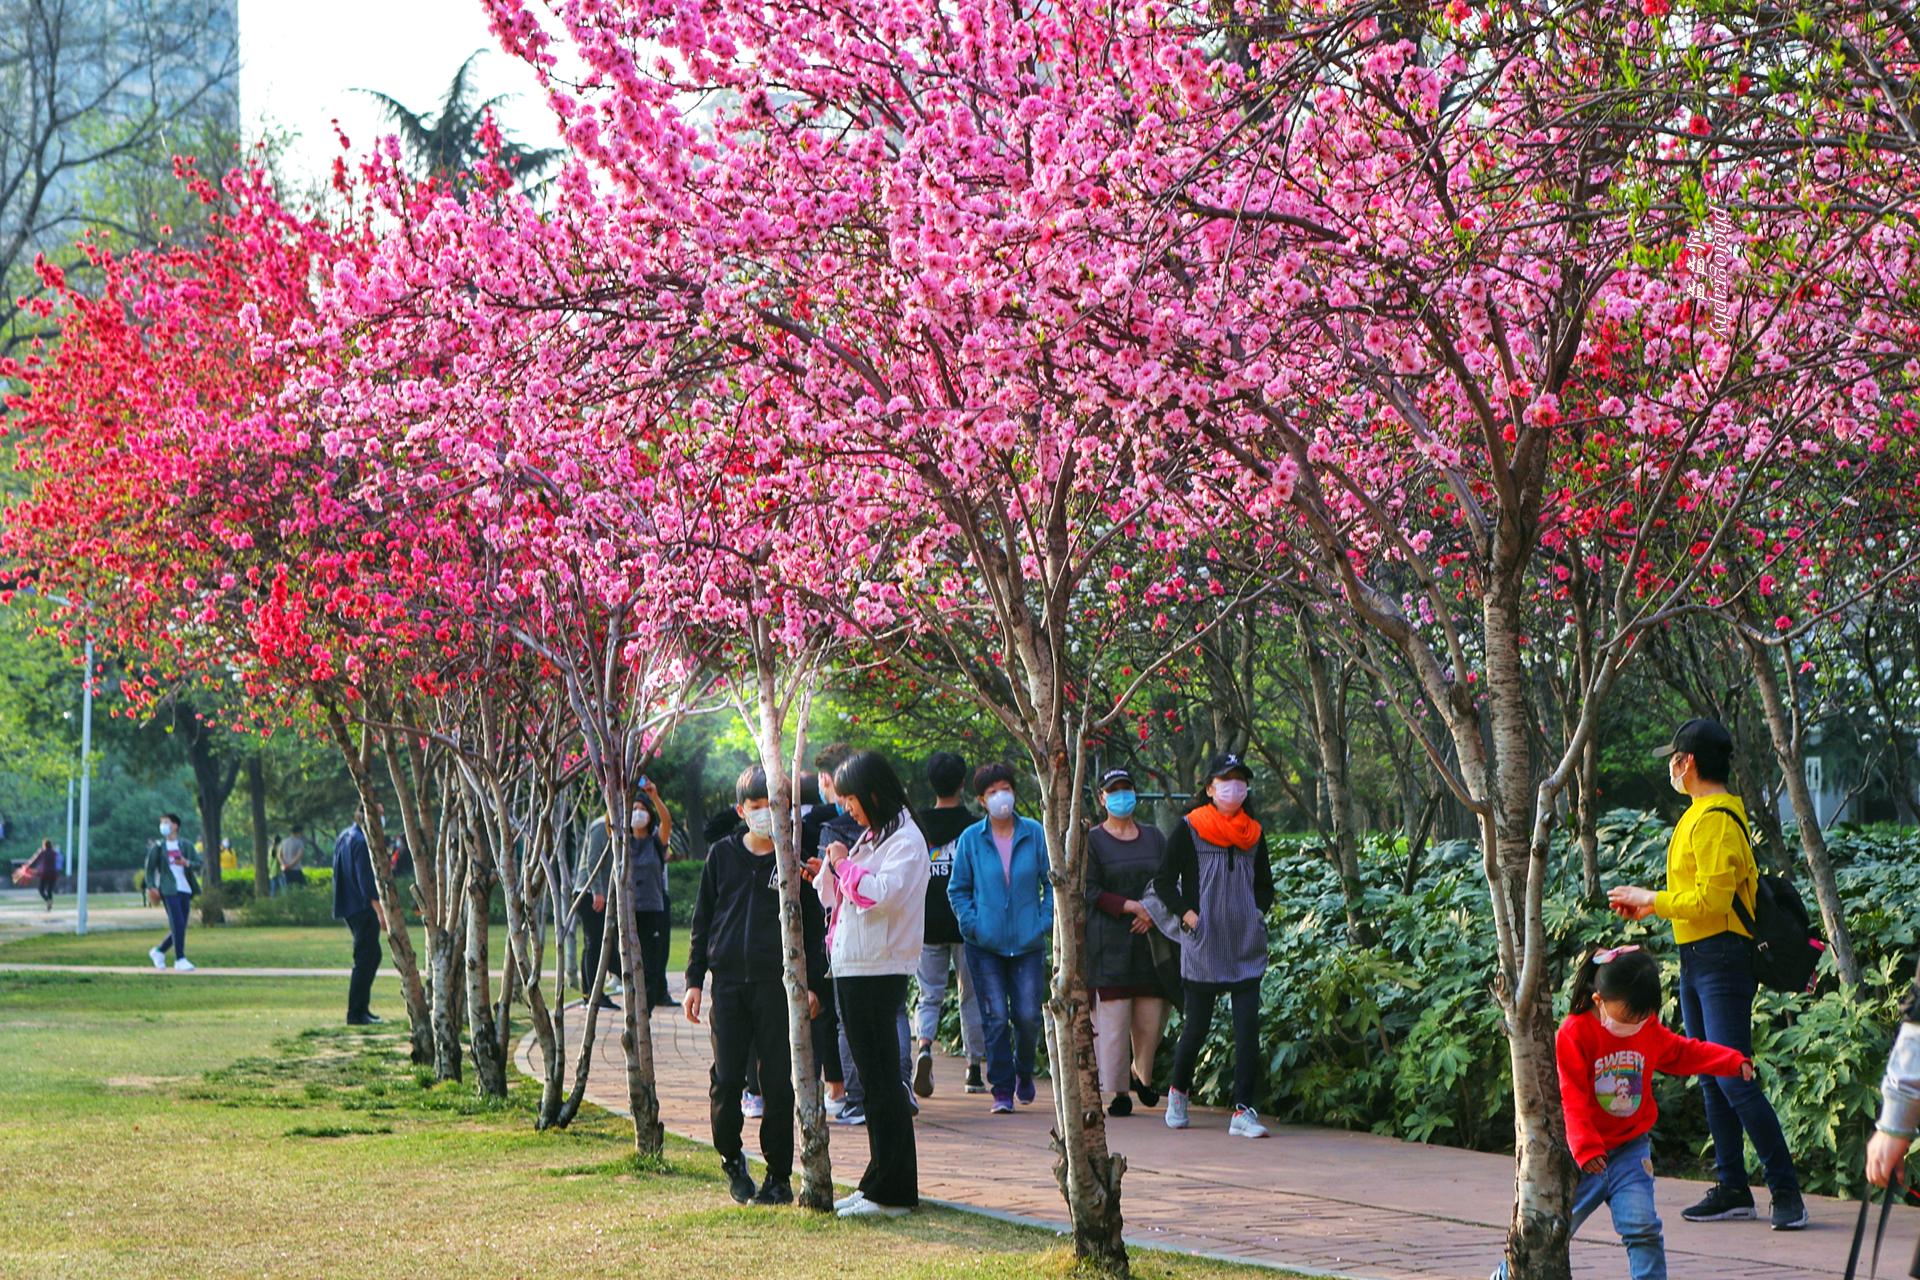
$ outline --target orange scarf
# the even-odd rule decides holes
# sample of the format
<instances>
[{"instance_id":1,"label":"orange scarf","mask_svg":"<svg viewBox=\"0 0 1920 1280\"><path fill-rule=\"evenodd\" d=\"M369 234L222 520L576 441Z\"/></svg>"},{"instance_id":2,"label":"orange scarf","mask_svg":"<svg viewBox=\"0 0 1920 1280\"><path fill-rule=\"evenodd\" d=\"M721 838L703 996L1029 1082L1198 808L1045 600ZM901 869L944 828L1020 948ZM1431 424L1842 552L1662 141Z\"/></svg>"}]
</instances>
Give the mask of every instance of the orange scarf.
<instances>
[{"instance_id":1,"label":"orange scarf","mask_svg":"<svg viewBox=\"0 0 1920 1280\"><path fill-rule=\"evenodd\" d=\"M1244 808L1229 817L1211 803L1188 814L1187 819L1197 835L1210 844L1230 849L1251 850L1259 843L1262 833L1261 824L1250 816Z\"/></svg>"}]
</instances>

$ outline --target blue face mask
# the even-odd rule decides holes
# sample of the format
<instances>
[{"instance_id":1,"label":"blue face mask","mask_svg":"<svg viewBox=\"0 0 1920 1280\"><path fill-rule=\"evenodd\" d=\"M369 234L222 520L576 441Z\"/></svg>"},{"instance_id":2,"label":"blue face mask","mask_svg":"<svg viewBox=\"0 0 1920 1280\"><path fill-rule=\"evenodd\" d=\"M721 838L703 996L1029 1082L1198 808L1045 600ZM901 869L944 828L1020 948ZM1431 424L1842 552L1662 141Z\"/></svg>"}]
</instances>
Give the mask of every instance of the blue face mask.
<instances>
[{"instance_id":1,"label":"blue face mask","mask_svg":"<svg viewBox=\"0 0 1920 1280\"><path fill-rule=\"evenodd\" d=\"M1108 813L1115 818L1128 818L1134 813L1137 803L1137 794L1130 790L1107 792L1104 799Z\"/></svg>"}]
</instances>

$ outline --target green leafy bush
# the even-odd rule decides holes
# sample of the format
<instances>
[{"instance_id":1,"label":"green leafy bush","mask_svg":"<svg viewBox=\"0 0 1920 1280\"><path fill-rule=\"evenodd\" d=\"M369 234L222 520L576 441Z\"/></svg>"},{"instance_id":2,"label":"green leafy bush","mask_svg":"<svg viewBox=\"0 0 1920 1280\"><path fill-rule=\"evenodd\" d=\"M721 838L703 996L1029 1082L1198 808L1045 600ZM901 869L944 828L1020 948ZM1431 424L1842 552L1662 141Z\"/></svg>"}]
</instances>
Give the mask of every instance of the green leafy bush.
<instances>
[{"instance_id":1,"label":"green leafy bush","mask_svg":"<svg viewBox=\"0 0 1920 1280\"><path fill-rule=\"evenodd\" d=\"M1326 1124L1487 1150L1512 1150L1511 1068L1498 1009L1491 995L1495 948L1479 849L1463 841L1430 848L1410 893L1401 892L1406 857L1398 841L1371 839L1363 850L1367 918L1377 937L1367 948L1349 942L1337 877L1312 840L1288 838L1273 849L1276 898L1269 929L1269 969L1262 986L1263 1109L1286 1121ZM1762 993L1755 1014L1756 1061L1809 1190L1843 1194L1854 1192L1900 995L1905 991L1918 936L1909 904L1920 897L1920 831L1877 828L1840 831L1829 837L1865 977L1861 988L1846 992L1826 969L1814 996ZM1577 859L1562 842L1555 882L1545 905L1555 989L1563 994L1576 964L1591 945L1638 942L1664 964L1667 1024L1679 1030L1677 950L1666 922L1625 923L1582 896ZM1669 824L1652 814L1616 810L1598 824L1603 882L1662 884ZM1697 1086L1690 1080L1661 1080L1655 1156L1667 1170L1696 1172L1709 1145ZM1231 1091L1230 1025L1223 1008L1212 1025L1196 1070L1195 1091L1208 1102L1228 1102ZM1161 1063L1163 1077L1179 1022L1176 1016Z\"/></svg>"}]
</instances>

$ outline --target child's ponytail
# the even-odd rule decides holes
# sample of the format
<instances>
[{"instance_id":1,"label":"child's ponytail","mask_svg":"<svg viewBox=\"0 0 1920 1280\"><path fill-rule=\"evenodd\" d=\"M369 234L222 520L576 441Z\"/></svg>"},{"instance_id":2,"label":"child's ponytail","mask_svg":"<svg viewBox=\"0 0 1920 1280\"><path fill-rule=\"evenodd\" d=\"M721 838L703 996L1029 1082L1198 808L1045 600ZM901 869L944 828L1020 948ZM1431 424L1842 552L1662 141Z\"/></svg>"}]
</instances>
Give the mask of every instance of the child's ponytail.
<instances>
[{"instance_id":1,"label":"child's ponytail","mask_svg":"<svg viewBox=\"0 0 1920 1280\"><path fill-rule=\"evenodd\" d=\"M1596 957L1600 954L1600 948L1590 948L1576 972L1570 998L1569 1014L1592 1014L1596 1011L1593 999L1595 993L1599 964Z\"/></svg>"},{"instance_id":2,"label":"child's ponytail","mask_svg":"<svg viewBox=\"0 0 1920 1280\"><path fill-rule=\"evenodd\" d=\"M1632 1012L1644 1017L1658 1014L1662 1000L1658 962L1639 946L1629 945L1589 951L1575 976L1570 999L1570 1014L1594 1013L1594 997L1625 1003Z\"/></svg>"}]
</instances>

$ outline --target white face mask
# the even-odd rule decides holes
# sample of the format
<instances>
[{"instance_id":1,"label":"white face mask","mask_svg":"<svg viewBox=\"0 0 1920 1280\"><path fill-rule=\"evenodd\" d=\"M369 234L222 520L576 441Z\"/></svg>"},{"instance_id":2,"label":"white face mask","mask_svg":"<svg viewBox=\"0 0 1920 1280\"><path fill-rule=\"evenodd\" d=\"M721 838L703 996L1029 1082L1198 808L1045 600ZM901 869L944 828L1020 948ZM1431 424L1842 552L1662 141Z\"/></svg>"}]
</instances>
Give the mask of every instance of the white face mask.
<instances>
[{"instance_id":1,"label":"white face mask","mask_svg":"<svg viewBox=\"0 0 1920 1280\"><path fill-rule=\"evenodd\" d=\"M774 814L770 807L746 811L743 817L750 833L763 839L770 838L774 827Z\"/></svg>"},{"instance_id":2,"label":"white face mask","mask_svg":"<svg viewBox=\"0 0 1920 1280\"><path fill-rule=\"evenodd\" d=\"M163 838L169 836L172 831L171 824L163 820L159 824L159 833Z\"/></svg>"},{"instance_id":3,"label":"white face mask","mask_svg":"<svg viewBox=\"0 0 1920 1280\"><path fill-rule=\"evenodd\" d=\"M630 815L630 828L637 833L645 832L650 824L650 816L645 809L634 809Z\"/></svg>"},{"instance_id":4,"label":"white face mask","mask_svg":"<svg viewBox=\"0 0 1920 1280\"><path fill-rule=\"evenodd\" d=\"M990 817L997 820L1004 820L1014 813L1016 798L1011 790L997 791L986 797L985 808Z\"/></svg>"},{"instance_id":5,"label":"white face mask","mask_svg":"<svg viewBox=\"0 0 1920 1280\"><path fill-rule=\"evenodd\" d=\"M1595 1012L1604 1027L1613 1035L1620 1038L1629 1038L1639 1033L1651 1019L1645 1019L1635 1022L1621 1022L1610 1017L1601 1006L1595 1005Z\"/></svg>"},{"instance_id":6,"label":"white face mask","mask_svg":"<svg viewBox=\"0 0 1920 1280\"><path fill-rule=\"evenodd\" d=\"M1213 795L1217 806L1223 809L1237 809L1245 803L1250 790L1249 784L1244 780L1228 778L1216 781L1213 790Z\"/></svg>"},{"instance_id":7,"label":"white face mask","mask_svg":"<svg viewBox=\"0 0 1920 1280\"><path fill-rule=\"evenodd\" d=\"M1676 770L1670 760L1669 771L1669 782L1672 789L1679 794L1688 794L1685 784L1685 769Z\"/></svg>"}]
</instances>

